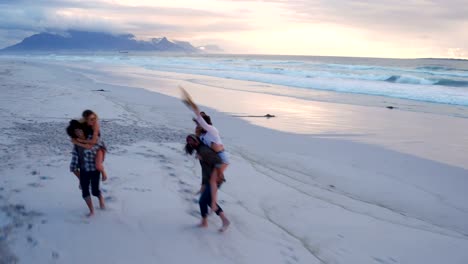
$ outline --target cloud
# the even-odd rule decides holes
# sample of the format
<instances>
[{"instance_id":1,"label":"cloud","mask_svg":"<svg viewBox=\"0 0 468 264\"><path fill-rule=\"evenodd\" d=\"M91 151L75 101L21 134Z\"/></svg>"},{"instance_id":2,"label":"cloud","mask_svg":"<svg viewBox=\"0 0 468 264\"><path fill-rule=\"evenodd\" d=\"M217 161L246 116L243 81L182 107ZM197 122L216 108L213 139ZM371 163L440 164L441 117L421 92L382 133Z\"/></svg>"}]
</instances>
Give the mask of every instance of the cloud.
<instances>
[{"instance_id":1,"label":"cloud","mask_svg":"<svg viewBox=\"0 0 468 264\"><path fill-rule=\"evenodd\" d=\"M442 56L446 54L466 54L453 49L468 50L468 35L465 30L468 26L468 7L465 0L407 0L403 1L385 0L374 1L358 0L265 0L261 1L213 0L177 0L141 0L137 1L123 0L96 0L92 1L76 0L0 0L0 47L11 44L13 37L17 42L27 33L52 32L76 29L120 33L132 33L141 39L165 36L171 38L192 41L199 44L204 40L213 40L213 43L228 43L232 46L245 47L244 51L257 50L261 52L299 53L329 55L338 54L384 56L398 56L399 49L403 55L432 53Z\"/></svg>"},{"instance_id":2,"label":"cloud","mask_svg":"<svg viewBox=\"0 0 468 264\"><path fill-rule=\"evenodd\" d=\"M267 0L266 2L278 5L291 12L285 15L289 20L312 23L333 23L350 26L372 29L391 30L395 30L403 32L413 31L444 30L451 26L458 26L467 21L468 7L465 0L441 0L435 1L407 0L403 2L388 0L371 1L359 0L350 1L338 0L319 0L315 1L299 0Z\"/></svg>"},{"instance_id":3,"label":"cloud","mask_svg":"<svg viewBox=\"0 0 468 264\"><path fill-rule=\"evenodd\" d=\"M67 0L63 1L51 0L40 1L26 0L7 1L0 0L0 29L7 30L14 30L31 32L56 31L71 29L75 29L110 32L115 33L132 33L144 37L157 37L163 34L168 35L183 36L184 34L191 35L202 32L224 32L245 30L250 29L245 23L237 23L237 17L225 12L216 12L202 9L161 6L133 6L116 3L115 1L79 1Z\"/></svg>"}]
</instances>

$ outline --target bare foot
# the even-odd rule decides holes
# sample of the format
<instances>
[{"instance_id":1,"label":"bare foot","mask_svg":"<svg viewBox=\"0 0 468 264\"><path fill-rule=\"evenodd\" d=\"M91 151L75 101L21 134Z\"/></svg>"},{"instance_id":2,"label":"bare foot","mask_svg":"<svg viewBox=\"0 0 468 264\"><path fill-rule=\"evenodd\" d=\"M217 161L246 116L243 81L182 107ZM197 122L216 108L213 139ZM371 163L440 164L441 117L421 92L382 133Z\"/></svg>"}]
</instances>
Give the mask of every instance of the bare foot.
<instances>
[{"instance_id":1,"label":"bare foot","mask_svg":"<svg viewBox=\"0 0 468 264\"><path fill-rule=\"evenodd\" d=\"M90 218L90 217L94 216L94 211L89 212L87 215L86 213L86 217Z\"/></svg>"},{"instance_id":2,"label":"bare foot","mask_svg":"<svg viewBox=\"0 0 468 264\"><path fill-rule=\"evenodd\" d=\"M206 218L204 218L204 220L203 218L201 222L198 226L198 227L203 228L204 228L208 227L208 223Z\"/></svg>"},{"instance_id":3,"label":"bare foot","mask_svg":"<svg viewBox=\"0 0 468 264\"><path fill-rule=\"evenodd\" d=\"M227 219L223 219L223 224L221 228L220 227L219 232L223 232L227 230L230 224L230 221Z\"/></svg>"}]
</instances>

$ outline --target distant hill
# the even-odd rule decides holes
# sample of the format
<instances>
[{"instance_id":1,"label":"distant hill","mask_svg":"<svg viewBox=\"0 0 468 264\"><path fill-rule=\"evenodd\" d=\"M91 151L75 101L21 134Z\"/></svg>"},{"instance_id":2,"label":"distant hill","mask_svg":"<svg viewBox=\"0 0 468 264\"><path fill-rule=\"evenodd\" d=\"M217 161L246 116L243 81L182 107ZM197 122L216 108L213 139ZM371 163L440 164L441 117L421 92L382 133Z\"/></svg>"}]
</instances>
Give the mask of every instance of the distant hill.
<instances>
[{"instance_id":1,"label":"distant hill","mask_svg":"<svg viewBox=\"0 0 468 264\"><path fill-rule=\"evenodd\" d=\"M149 41L136 40L134 35L130 34L120 35L113 35L109 33L99 32L93 32L74 30L70 30L63 34L41 33L33 35L14 45L5 48L0 51L9 52L34 51L124 51L150 51L169 52L192 53L202 52L201 50L193 46L189 42L179 41L169 41L166 37L158 38L154 38Z\"/></svg>"}]
</instances>

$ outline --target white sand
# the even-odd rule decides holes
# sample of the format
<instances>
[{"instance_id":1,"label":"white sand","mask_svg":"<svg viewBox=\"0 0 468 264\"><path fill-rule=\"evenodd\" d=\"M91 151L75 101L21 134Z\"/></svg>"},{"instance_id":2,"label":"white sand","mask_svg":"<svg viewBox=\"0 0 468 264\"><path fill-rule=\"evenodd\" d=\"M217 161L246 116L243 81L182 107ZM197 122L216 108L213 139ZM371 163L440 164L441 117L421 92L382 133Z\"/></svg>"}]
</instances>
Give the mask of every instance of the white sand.
<instances>
[{"instance_id":1,"label":"white sand","mask_svg":"<svg viewBox=\"0 0 468 264\"><path fill-rule=\"evenodd\" d=\"M146 78L129 74L95 73L101 68L96 66L93 71L20 61L0 60L0 127L2 131L0 138L0 225L0 255L12 263L17 259L22 263L357 263L465 263L468 258L468 184L466 160L459 157L458 145L466 146L459 130L465 128L466 120L447 116L327 103L310 103L304 111L314 108L317 119L327 117L317 122L318 130L308 135L286 132L295 118L281 118L285 107L267 108L275 98L250 97L241 92L213 90L203 84L195 85L192 76L162 73ZM228 180L220 192L221 203L233 225L225 234L216 233L221 222L212 215L208 230L196 229L199 218L196 192L200 182L200 167L194 158L182 154L184 136L193 130L190 113L177 99L134 87L145 87L151 79L160 92L171 93L175 84L185 84L200 103L237 114L236 104L244 104L247 115L282 110L277 119L263 120L241 119L205 108L222 134L233 161L226 174ZM95 110L102 118L103 136L111 148L105 164L111 178L102 186L109 210L99 211L93 219L85 218L86 209L75 178L68 170L71 146L65 134L66 122L87 108ZM426 124L433 124L432 129L418 138L427 145L414 142ZM377 132L364 134L367 122L376 122ZM240 86L242 82L224 81L228 85ZM207 77L197 77L198 80L221 82ZM103 77L98 84L88 78ZM392 149L389 142L401 142ZM104 88L107 92L91 91ZM382 114L390 115L383 121ZM443 149L444 141L450 146Z\"/></svg>"}]
</instances>

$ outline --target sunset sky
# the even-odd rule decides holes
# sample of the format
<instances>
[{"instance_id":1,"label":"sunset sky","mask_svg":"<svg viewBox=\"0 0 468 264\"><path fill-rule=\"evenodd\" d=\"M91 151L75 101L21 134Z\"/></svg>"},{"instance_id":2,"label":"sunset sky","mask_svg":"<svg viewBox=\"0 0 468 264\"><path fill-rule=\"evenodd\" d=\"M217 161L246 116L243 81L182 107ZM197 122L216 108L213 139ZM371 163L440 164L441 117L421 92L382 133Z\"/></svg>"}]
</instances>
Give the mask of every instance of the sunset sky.
<instances>
[{"instance_id":1,"label":"sunset sky","mask_svg":"<svg viewBox=\"0 0 468 264\"><path fill-rule=\"evenodd\" d=\"M166 36L173 39L190 41L193 45L217 44L230 53L317 55L403 58L412 57L449 57L468 58L468 2L464 0L410 0L402 1L382 0L378 1L312 0L219 1L209 0L145 0L135 1L113 0L80 1L64 0L0 0L0 47L2 48L15 43L32 34L46 31L51 32L59 32L69 29L79 29L117 33L132 33L139 39Z\"/></svg>"}]
</instances>

